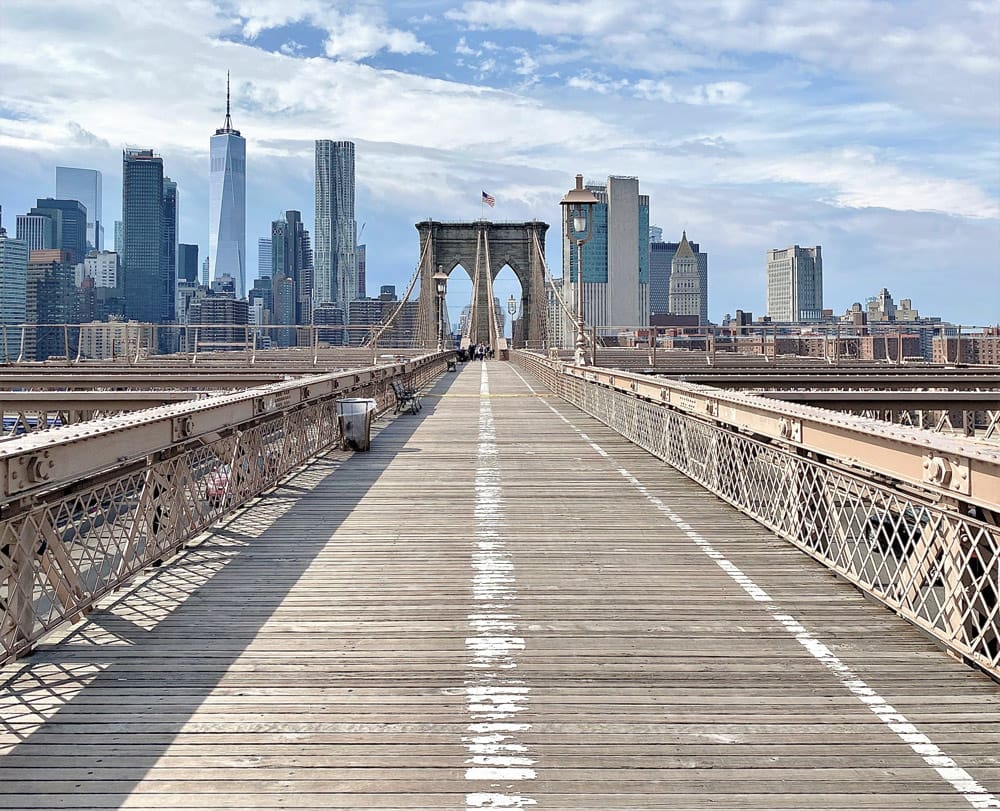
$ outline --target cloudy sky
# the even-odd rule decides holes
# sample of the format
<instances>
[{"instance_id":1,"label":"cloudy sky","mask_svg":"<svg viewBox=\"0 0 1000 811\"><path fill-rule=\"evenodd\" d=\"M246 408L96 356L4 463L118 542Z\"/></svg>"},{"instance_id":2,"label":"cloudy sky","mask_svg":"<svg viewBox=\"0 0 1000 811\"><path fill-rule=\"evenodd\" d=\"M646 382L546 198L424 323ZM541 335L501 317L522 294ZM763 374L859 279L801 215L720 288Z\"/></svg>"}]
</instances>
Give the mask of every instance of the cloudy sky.
<instances>
[{"instance_id":1,"label":"cloudy sky","mask_svg":"<svg viewBox=\"0 0 1000 811\"><path fill-rule=\"evenodd\" d=\"M921 312L973 325L1000 322L1000 0L362 0L0 0L0 200L8 226L40 196L53 195L56 164L98 168L104 173L104 216L109 241L120 210L121 149L126 144L156 148L181 193L181 240L207 246L208 138L223 120L225 71L233 71L234 123L248 140L248 265L255 275L257 239L283 210L296 207L313 226L313 139L350 139L357 143L358 223L369 249L369 291L385 282L405 286L417 260L416 220L477 218L483 189L496 196L495 219L558 222L558 201L578 171L594 181L612 174L637 176L651 199L651 221L675 240L683 228L709 252L711 317L716 320L739 307L763 314L765 251L793 244L824 246L825 305L839 312L887 287L897 300L909 296ZM560 242L552 229L547 248L551 265L559 267ZM463 285L456 284L448 304L457 308Z\"/></svg>"}]
</instances>

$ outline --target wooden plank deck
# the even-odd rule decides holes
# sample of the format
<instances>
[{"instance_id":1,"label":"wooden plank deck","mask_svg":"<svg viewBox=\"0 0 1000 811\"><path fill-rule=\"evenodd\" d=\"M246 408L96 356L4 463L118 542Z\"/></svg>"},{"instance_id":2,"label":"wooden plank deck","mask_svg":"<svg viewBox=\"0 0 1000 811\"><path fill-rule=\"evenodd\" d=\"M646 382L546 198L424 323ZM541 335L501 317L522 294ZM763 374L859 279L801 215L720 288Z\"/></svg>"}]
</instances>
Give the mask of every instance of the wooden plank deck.
<instances>
[{"instance_id":1,"label":"wooden plank deck","mask_svg":"<svg viewBox=\"0 0 1000 811\"><path fill-rule=\"evenodd\" d=\"M384 424L367 454L325 457L218 529L171 566L150 575L82 624L47 641L33 657L7 669L0 695L0 808L715 809L953 809L1000 806L1000 685L953 661L911 628L742 515L500 362L468 365L439 381L421 413Z\"/></svg>"}]
</instances>

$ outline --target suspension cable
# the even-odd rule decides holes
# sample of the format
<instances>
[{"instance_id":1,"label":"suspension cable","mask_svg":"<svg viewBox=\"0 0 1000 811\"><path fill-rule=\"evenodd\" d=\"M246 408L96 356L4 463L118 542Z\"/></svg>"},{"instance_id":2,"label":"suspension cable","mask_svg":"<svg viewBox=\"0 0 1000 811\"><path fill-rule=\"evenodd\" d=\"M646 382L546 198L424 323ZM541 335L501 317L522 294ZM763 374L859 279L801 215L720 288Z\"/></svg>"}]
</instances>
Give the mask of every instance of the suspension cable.
<instances>
[{"instance_id":1,"label":"suspension cable","mask_svg":"<svg viewBox=\"0 0 1000 811\"><path fill-rule=\"evenodd\" d=\"M369 334L362 346L373 346L387 329L392 325L402 310L410 295L420 275L420 271L431 240L431 235L429 232L425 241L414 273L404 294L401 298L398 305L388 320L383 322L381 325L376 325Z\"/></svg>"}]
</instances>

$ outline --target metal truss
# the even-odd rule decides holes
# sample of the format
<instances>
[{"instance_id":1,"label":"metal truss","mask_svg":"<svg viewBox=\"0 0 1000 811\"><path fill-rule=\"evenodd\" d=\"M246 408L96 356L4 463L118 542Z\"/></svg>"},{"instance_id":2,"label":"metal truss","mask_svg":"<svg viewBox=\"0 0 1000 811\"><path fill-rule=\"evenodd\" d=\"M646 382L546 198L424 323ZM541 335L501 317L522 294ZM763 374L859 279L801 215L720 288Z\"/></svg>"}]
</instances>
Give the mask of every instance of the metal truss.
<instances>
[{"instance_id":1,"label":"metal truss","mask_svg":"<svg viewBox=\"0 0 1000 811\"><path fill-rule=\"evenodd\" d=\"M400 381L417 389L444 371L449 353L442 353L403 363L329 375L322 375L148 410L39 432L0 444L0 664L30 650L43 635L66 620L79 620L99 599L151 565L167 560L213 523L276 484L289 473L340 441L335 401L344 396L375 398L380 413L395 404L391 382Z\"/></svg>"},{"instance_id":2,"label":"metal truss","mask_svg":"<svg viewBox=\"0 0 1000 811\"><path fill-rule=\"evenodd\" d=\"M513 356L557 394L681 472L792 543L940 641L953 652L1000 679L1000 499L996 498L995 481L1000 454L979 448L964 456L933 453L952 444L938 435L910 429L911 452L925 472L915 480L902 456L899 428L870 432L866 449L853 442L851 458L811 450L829 443L800 421L807 415L815 424L823 419L814 408L804 415L782 409L765 418L768 406L726 398L726 393L704 387L663 386L663 380L619 373L598 376L593 369L581 370L518 351ZM843 420L858 419L829 414L830 437L842 434ZM968 470L977 470L985 476L979 487L971 486ZM967 471L961 489L950 486L961 470Z\"/></svg>"}]
</instances>

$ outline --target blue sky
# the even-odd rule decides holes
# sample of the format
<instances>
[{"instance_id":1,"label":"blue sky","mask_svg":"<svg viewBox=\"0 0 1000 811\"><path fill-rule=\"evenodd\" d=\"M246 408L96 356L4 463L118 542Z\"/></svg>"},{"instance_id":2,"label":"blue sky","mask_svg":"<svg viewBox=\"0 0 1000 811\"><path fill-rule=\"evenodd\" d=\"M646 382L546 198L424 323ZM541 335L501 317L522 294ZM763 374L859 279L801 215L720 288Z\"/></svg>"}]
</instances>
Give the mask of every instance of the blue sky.
<instances>
[{"instance_id":1,"label":"blue sky","mask_svg":"<svg viewBox=\"0 0 1000 811\"><path fill-rule=\"evenodd\" d=\"M558 201L578 171L597 181L611 174L636 175L651 200L651 221L676 239L684 228L709 253L710 315L715 321L739 307L763 314L765 250L795 244L824 246L825 304L839 312L887 287L925 313L975 325L1000 322L1000 0L784 0L575 0L463 0L332 2L321 0L132 0L128 2L47 0L43 14L34 1L4 0L0 6L0 194L7 224L53 190L56 164L100 168L104 174L104 215L109 239L120 208L121 149L125 144L152 147L164 156L166 171L180 185L182 241L207 245L208 138L223 121L225 70L233 71L234 122L248 140L248 265L256 270L256 241L284 209L299 208L310 228L313 217L312 150L315 138L350 139L357 143L358 224L366 223L370 292L380 284L406 285L418 257L415 222L422 219L457 220L479 217L481 189L497 197L494 219L558 221ZM472 285L455 281L448 304L457 311ZM561 266L556 227L546 246L551 265ZM497 290L505 298L515 286L508 278Z\"/></svg>"}]
</instances>

